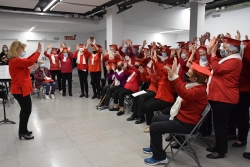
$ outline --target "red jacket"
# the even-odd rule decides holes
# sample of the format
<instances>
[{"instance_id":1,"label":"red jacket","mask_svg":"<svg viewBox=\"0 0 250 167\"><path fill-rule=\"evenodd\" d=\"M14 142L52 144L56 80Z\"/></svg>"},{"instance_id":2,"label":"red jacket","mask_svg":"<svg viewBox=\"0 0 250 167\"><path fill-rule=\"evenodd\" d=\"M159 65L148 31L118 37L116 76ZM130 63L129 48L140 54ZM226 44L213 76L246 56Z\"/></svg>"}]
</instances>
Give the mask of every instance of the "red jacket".
<instances>
[{"instance_id":1,"label":"red jacket","mask_svg":"<svg viewBox=\"0 0 250 167\"><path fill-rule=\"evenodd\" d=\"M60 70L61 68L60 67L60 63L58 57L58 55L54 55L55 60L55 64L53 64L52 60L51 56L52 58L52 54L47 54L47 51L45 51L44 54L48 59L49 57L50 65L50 70Z\"/></svg>"},{"instance_id":2,"label":"red jacket","mask_svg":"<svg viewBox=\"0 0 250 167\"><path fill-rule=\"evenodd\" d=\"M34 75L35 82L35 86L36 88L40 88L41 84L44 80L43 72L38 66L38 70L37 68ZM52 78L52 76L49 71L48 68L44 67L44 71L46 76Z\"/></svg>"},{"instance_id":3,"label":"red jacket","mask_svg":"<svg viewBox=\"0 0 250 167\"><path fill-rule=\"evenodd\" d=\"M158 85L159 80L160 82L160 77L159 77L155 74L153 73L149 75L144 74L146 73L141 73L141 78L143 82L150 82L150 84L148 90L152 91L156 93L157 93Z\"/></svg>"},{"instance_id":4,"label":"red jacket","mask_svg":"<svg viewBox=\"0 0 250 167\"><path fill-rule=\"evenodd\" d=\"M112 59L113 60L109 59L109 55L106 55L104 56L102 61L103 61L104 64L107 60L108 63L107 64L112 68L113 63L115 67L115 70L117 68L117 64L121 59L120 60L120 55L119 54L115 54L114 58Z\"/></svg>"},{"instance_id":5,"label":"red jacket","mask_svg":"<svg viewBox=\"0 0 250 167\"><path fill-rule=\"evenodd\" d=\"M12 95L13 94L22 94L24 98L26 96L27 96L32 92L33 92L32 84L30 76L30 70L28 67L32 66L37 60L39 58L40 54L40 52L36 52L27 58L14 58L10 59L9 64L9 71L11 78L11 87L10 87Z\"/></svg>"},{"instance_id":6,"label":"red jacket","mask_svg":"<svg viewBox=\"0 0 250 167\"><path fill-rule=\"evenodd\" d=\"M230 59L226 61L221 64L218 64L220 58L214 57L212 57L211 61L213 72L213 76L211 82L209 86L209 90L208 99L211 100L216 101L233 104L237 104L239 100L239 87L238 89L239 83L239 79L242 67L242 61L236 58Z\"/></svg>"},{"instance_id":7,"label":"red jacket","mask_svg":"<svg viewBox=\"0 0 250 167\"><path fill-rule=\"evenodd\" d=\"M161 78L158 84L158 88L157 93L155 97L157 99L163 100L163 101L171 103L174 103L175 99L174 98L174 91L171 87L170 82L168 79L168 75L167 71L163 68L163 65L159 62L155 62L154 65L156 72L159 76Z\"/></svg>"},{"instance_id":8,"label":"red jacket","mask_svg":"<svg viewBox=\"0 0 250 167\"><path fill-rule=\"evenodd\" d=\"M77 69L80 70L88 70L88 63L89 55L83 52L82 51L82 55L80 57L80 62L81 63L77 64ZM78 55L78 51L77 49L74 53L73 58L76 59L77 59ZM83 64L83 55L85 57L86 63L87 64Z\"/></svg>"},{"instance_id":9,"label":"red jacket","mask_svg":"<svg viewBox=\"0 0 250 167\"><path fill-rule=\"evenodd\" d=\"M139 70L133 66L128 70L124 70L124 72L128 77L129 75L128 79L132 74L134 76L125 84L124 88L128 89L134 92L138 92L139 90L139 88L141 84L141 79Z\"/></svg>"},{"instance_id":10,"label":"red jacket","mask_svg":"<svg viewBox=\"0 0 250 167\"><path fill-rule=\"evenodd\" d=\"M202 113L208 103L207 95L206 90L206 85L204 85L196 86L190 89L186 89L185 87L185 83L184 83L179 79L181 78L178 78L173 81L170 81L171 85L176 88L175 89L178 95L183 99L181 103L181 107L176 117L179 120L185 123L190 124L197 124L201 118Z\"/></svg>"},{"instance_id":11,"label":"red jacket","mask_svg":"<svg viewBox=\"0 0 250 167\"><path fill-rule=\"evenodd\" d=\"M90 60L88 68L89 72L100 72L102 71L101 66L101 54L100 50L97 50L97 54L94 58L94 66L92 63L92 59L94 54L92 52L88 52L88 50L86 49L84 49L85 54L86 54L88 55Z\"/></svg>"},{"instance_id":12,"label":"red jacket","mask_svg":"<svg viewBox=\"0 0 250 167\"><path fill-rule=\"evenodd\" d=\"M68 57L66 58L66 62L63 61L64 57L62 52L61 51L58 55L58 59L60 60L61 64L61 73L72 73L72 64L73 54L70 52L68 52Z\"/></svg>"}]
</instances>

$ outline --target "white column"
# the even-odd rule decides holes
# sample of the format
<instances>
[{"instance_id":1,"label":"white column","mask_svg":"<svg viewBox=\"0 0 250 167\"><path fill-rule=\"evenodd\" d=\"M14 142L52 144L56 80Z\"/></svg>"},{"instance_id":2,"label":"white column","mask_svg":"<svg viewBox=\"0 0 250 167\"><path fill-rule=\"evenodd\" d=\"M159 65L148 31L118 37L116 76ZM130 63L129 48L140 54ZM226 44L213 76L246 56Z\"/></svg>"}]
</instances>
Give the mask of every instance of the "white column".
<instances>
[{"instance_id":1,"label":"white column","mask_svg":"<svg viewBox=\"0 0 250 167\"><path fill-rule=\"evenodd\" d=\"M107 48L109 48L108 46L111 44L117 44L119 48L119 46L124 37L124 30L123 25L124 27L122 14L117 14L118 10L118 8L116 7L112 7L114 8L108 9L106 17L106 32L107 44Z\"/></svg>"},{"instance_id":2,"label":"white column","mask_svg":"<svg viewBox=\"0 0 250 167\"><path fill-rule=\"evenodd\" d=\"M199 37L205 33L204 31L205 21L205 8L206 4L204 3L195 2L191 2L190 5L191 9L190 14L190 27L189 36L189 40L192 41L194 37Z\"/></svg>"}]
</instances>

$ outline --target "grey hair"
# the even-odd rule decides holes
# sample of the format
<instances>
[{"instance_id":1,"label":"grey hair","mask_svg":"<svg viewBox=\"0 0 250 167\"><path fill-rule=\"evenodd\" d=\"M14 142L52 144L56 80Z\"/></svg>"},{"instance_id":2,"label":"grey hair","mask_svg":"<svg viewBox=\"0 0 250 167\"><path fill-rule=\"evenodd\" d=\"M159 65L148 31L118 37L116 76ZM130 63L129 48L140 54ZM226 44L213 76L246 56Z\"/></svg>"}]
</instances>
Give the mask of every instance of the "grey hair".
<instances>
[{"instance_id":1,"label":"grey hair","mask_svg":"<svg viewBox=\"0 0 250 167\"><path fill-rule=\"evenodd\" d=\"M37 63L39 65L45 62L42 60L38 60Z\"/></svg>"},{"instance_id":2,"label":"grey hair","mask_svg":"<svg viewBox=\"0 0 250 167\"><path fill-rule=\"evenodd\" d=\"M230 44L227 44L229 51L233 52L234 53L239 53L240 49L239 51L238 47L235 46Z\"/></svg>"}]
</instances>

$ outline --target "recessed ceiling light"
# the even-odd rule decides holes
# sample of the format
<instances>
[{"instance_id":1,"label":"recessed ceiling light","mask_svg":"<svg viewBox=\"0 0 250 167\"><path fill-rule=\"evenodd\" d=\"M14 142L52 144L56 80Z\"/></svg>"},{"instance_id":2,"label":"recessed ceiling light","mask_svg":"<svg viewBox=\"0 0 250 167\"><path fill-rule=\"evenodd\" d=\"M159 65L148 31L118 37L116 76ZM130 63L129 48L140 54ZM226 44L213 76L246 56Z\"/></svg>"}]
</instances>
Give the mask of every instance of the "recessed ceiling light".
<instances>
[{"instance_id":1,"label":"recessed ceiling light","mask_svg":"<svg viewBox=\"0 0 250 167\"><path fill-rule=\"evenodd\" d=\"M183 30L173 30L169 31L164 31L159 33L169 33L174 32L185 31Z\"/></svg>"}]
</instances>

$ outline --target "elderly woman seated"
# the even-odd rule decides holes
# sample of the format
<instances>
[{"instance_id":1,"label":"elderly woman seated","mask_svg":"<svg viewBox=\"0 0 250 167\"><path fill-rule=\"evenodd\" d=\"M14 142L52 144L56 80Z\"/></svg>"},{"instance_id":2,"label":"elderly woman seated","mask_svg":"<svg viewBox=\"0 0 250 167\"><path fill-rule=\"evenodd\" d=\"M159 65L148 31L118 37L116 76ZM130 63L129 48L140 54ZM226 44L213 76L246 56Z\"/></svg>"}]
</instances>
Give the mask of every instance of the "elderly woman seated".
<instances>
[{"instance_id":1,"label":"elderly woman seated","mask_svg":"<svg viewBox=\"0 0 250 167\"><path fill-rule=\"evenodd\" d=\"M147 154L152 153L153 156L144 160L145 163L149 165L156 165L161 163L165 163L169 160L167 160L166 152L162 149L162 135L166 133L184 133L189 134L193 129L199 121L201 119L202 113L208 103L207 95L206 90L206 84L207 76L211 75L210 71L204 67L199 66L198 64L194 63L186 74L185 80L188 82L187 84L183 83L177 74L176 70L177 66L177 59L175 58L173 65L171 70L167 68L168 72L168 78L171 82L170 84L174 87L179 96L170 111L170 115L164 115L156 116L152 119L152 123L150 126L150 134L151 140L149 148L143 148L143 152Z\"/></svg>"},{"instance_id":2,"label":"elderly woman seated","mask_svg":"<svg viewBox=\"0 0 250 167\"><path fill-rule=\"evenodd\" d=\"M46 93L45 97L46 99L50 99L49 92L51 96L51 98L55 99L53 98L55 98L54 91L55 93L56 81L55 83L52 79L51 80L52 76L49 71L47 67L44 66L44 62L41 60L39 60L38 63L39 67L36 70L34 75L35 81L35 87L39 89L40 89L41 85L46 87ZM50 87L52 87L51 89L51 93L50 91Z\"/></svg>"}]
</instances>

